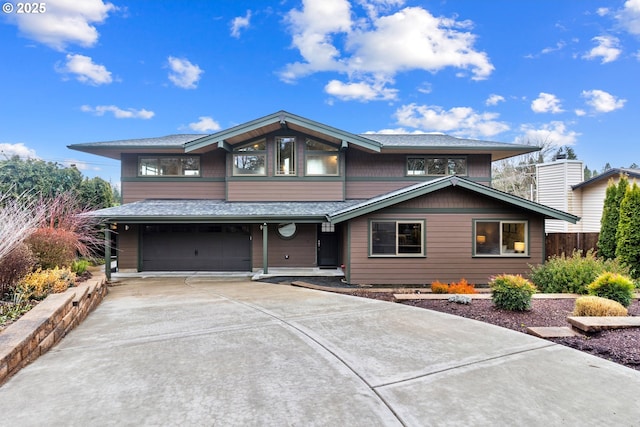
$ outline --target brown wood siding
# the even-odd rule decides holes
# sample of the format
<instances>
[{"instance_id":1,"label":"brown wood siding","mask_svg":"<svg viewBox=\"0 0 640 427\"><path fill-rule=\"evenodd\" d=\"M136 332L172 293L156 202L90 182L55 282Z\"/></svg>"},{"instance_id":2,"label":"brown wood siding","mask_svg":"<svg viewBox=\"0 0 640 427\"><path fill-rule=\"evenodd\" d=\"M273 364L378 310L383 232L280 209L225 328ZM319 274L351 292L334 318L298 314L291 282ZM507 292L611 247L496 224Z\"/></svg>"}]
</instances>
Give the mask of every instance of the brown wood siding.
<instances>
[{"instance_id":1,"label":"brown wood siding","mask_svg":"<svg viewBox=\"0 0 640 427\"><path fill-rule=\"evenodd\" d=\"M146 199L224 199L225 195L224 190L224 182L213 182L209 181L201 182L180 182L172 181L166 182L150 181L144 182L138 181L132 182L124 181L122 184L123 203L129 203Z\"/></svg>"},{"instance_id":2,"label":"brown wood siding","mask_svg":"<svg viewBox=\"0 0 640 427\"><path fill-rule=\"evenodd\" d=\"M544 222L542 217L493 200L461 188L449 188L399 204L374 214L352 220L348 226L350 240L349 279L352 283L367 284L429 284L436 280L447 282L457 281L464 277L471 283L486 284L491 276L502 273L519 274L527 274L530 270L528 264L538 264L543 262L544 246L543 232ZM395 258L369 257L369 219L413 219L426 221L426 258ZM528 219L529 257L473 257L473 219ZM411 213L401 213L406 209L450 209L452 212L438 213L423 212ZM496 210L490 213L459 213L458 209Z\"/></svg>"},{"instance_id":3,"label":"brown wood siding","mask_svg":"<svg viewBox=\"0 0 640 427\"><path fill-rule=\"evenodd\" d=\"M346 177L392 177L401 178L405 177L406 167L406 155L402 154L387 154L369 153L354 149L346 150Z\"/></svg>"},{"instance_id":4,"label":"brown wood siding","mask_svg":"<svg viewBox=\"0 0 640 427\"><path fill-rule=\"evenodd\" d=\"M491 178L491 154L477 154L475 155L467 155L467 172L469 177L474 178Z\"/></svg>"},{"instance_id":5,"label":"brown wood siding","mask_svg":"<svg viewBox=\"0 0 640 427\"><path fill-rule=\"evenodd\" d=\"M266 181L230 181L227 183L228 193L228 201L339 201L343 200L343 183L340 181L284 181L280 182L276 179Z\"/></svg>"},{"instance_id":6,"label":"brown wood siding","mask_svg":"<svg viewBox=\"0 0 640 427\"><path fill-rule=\"evenodd\" d=\"M315 267L317 264L316 260L317 254L317 224L297 224L297 232L293 239L286 240L279 237L276 230L276 224L268 224L268 259L269 267ZM253 269L261 269L263 266L263 248L262 231L258 225L252 225L252 237Z\"/></svg>"},{"instance_id":7,"label":"brown wood siding","mask_svg":"<svg viewBox=\"0 0 640 427\"><path fill-rule=\"evenodd\" d=\"M117 254L117 264L118 270L133 270L137 271L138 267L139 226L135 224L128 225L124 224L118 224L117 247L116 256Z\"/></svg>"},{"instance_id":8,"label":"brown wood siding","mask_svg":"<svg viewBox=\"0 0 640 427\"><path fill-rule=\"evenodd\" d=\"M419 181L347 181L345 187L346 199L368 199L386 193L417 183Z\"/></svg>"}]
</instances>

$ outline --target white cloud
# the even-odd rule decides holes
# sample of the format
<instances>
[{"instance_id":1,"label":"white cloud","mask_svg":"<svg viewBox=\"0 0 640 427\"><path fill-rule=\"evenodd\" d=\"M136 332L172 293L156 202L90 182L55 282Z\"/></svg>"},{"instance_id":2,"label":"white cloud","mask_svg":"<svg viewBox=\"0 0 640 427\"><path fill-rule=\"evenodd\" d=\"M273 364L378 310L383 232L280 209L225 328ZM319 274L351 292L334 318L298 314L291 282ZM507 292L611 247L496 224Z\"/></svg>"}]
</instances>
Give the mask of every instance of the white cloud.
<instances>
[{"instance_id":1,"label":"white cloud","mask_svg":"<svg viewBox=\"0 0 640 427\"><path fill-rule=\"evenodd\" d=\"M574 145L576 142L577 138L580 134L574 131L569 131L567 128L565 123L561 121L554 121L544 124L540 127L536 127L532 125L522 125L520 129L523 133L521 136L516 137L515 142L521 144L535 144L548 143L555 146Z\"/></svg>"},{"instance_id":2,"label":"white cloud","mask_svg":"<svg viewBox=\"0 0 640 427\"><path fill-rule=\"evenodd\" d=\"M93 85L110 84L113 80L110 73L105 66L93 63L92 57L76 54L69 54L65 56L67 60L63 67L58 67L56 68L58 72L75 74L78 81Z\"/></svg>"},{"instance_id":3,"label":"white cloud","mask_svg":"<svg viewBox=\"0 0 640 427\"><path fill-rule=\"evenodd\" d=\"M26 37L44 44L62 52L70 44L75 44L85 47L95 46L99 36L95 24L101 24L106 20L110 12L117 9L113 4L98 0L49 0L44 3L46 7L46 12L39 14L12 14L21 33Z\"/></svg>"},{"instance_id":4,"label":"white cloud","mask_svg":"<svg viewBox=\"0 0 640 427\"><path fill-rule=\"evenodd\" d=\"M242 17L235 17L231 22L231 37L239 38L242 30L249 28L250 24L251 15L252 15L250 10L247 10L246 16Z\"/></svg>"},{"instance_id":5,"label":"white cloud","mask_svg":"<svg viewBox=\"0 0 640 427\"><path fill-rule=\"evenodd\" d=\"M325 92L338 98L345 101L354 100L365 102L375 100L395 100L397 97L397 90L384 87L384 83L380 82L375 82L371 84L363 82L355 83L344 83L337 80L331 80L325 87Z\"/></svg>"},{"instance_id":6,"label":"white cloud","mask_svg":"<svg viewBox=\"0 0 640 427\"><path fill-rule=\"evenodd\" d=\"M213 132L217 131L221 129L221 127L219 123L213 120L213 118L206 116L200 116L199 121L191 123L187 126L192 130L204 133L209 132Z\"/></svg>"},{"instance_id":7,"label":"white cloud","mask_svg":"<svg viewBox=\"0 0 640 427\"><path fill-rule=\"evenodd\" d=\"M581 109L577 109L573 112L575 112L576 116L581 117L586 115L587 114L585 110Z\"/></svg>"},{"instance_id":8,"label":"white cloud","mask_svg":"<svg viewBox=\"0 0 640 427\"><path fill-rule=\"evenodd\" d=\"M102 116L106 113L112 113L115 118L120 119L126 118L147 119L151 119L155 114L155 112L144 109L138 110L131 108L125 110L113 105L102 105L93 107L86 105L80 107L81 111L93 114L97 116Z\"/></svg>"},{"instance_id":9,"label":"white cloud","mask_svg":"<svg viewBox=\"0 0 640 427\"><path fill-rule=\"evenodd\" d=\"M616 17L622 26L630 33L636 35L640 35L640 0L627 0L624 4L624 8L619 11L616 15Z\"/></svg>"},{"instance_id":10,"label":"white cloud","mask_svg":"<svg viewBox=\"0 0 640 427\"><path fill-rule=\"evenodd\" d=\"M560 101L555 95L541 92L537 98L531 104L531 109L536 113L551 113L555 114L560 113L564 111L561 107Z\"/></svg>"},{"instance_id":11,"label":"white cloud","mask_svg":"<svg viewBox=\"0 0 640 427\"><path fill-rule=\"evenodd\" d=\"M498 104L500 102L505 102L505 98L503 96L495 94L491 94L487 100L485 101L485 105L490 106L494 106Z\"/></svg>"},{"instance_id":12,"label":"white cloud","mask_svg":"<svg viewBox=\"0 0 640 427\"><path fill-rule=\"evenodd\" d=\"M412 104L401 106L394 114L399 125L430 131L435 131L449 133L454 135L475 137L479 136L488 137L504 132L510 129L506 123L495 120L500 116L496 113L481 113L475 112L471 107L455 107L448 110L445 110L438 106L429 106Z\"/></svg>"},{"instance_id":13,"label":"white cloud","mask_svg":"<svg viewBox=\"0 0 640 427\"><path fill-rule=\"evenodd\" d=\"M14 156L17 156L24 159L30 158L37 159L38 157L35 150L27 147L22 143L0 143L0 160L4 160L6 158L10 158Z\"/></svg>"},{"instance_id":14,"label":"white cloud","mask_svg":"<svg viewBox=\"0 0 640 427\"><path fill-rule=\"evenodd\" d=\"M171 70L168 77L170 81L180 88L189 89L195 89L203 71L198 65L192 63L186 59L177 58L170 56L168 59L169 67Z\"/></svg>"},{"instance_id":15,"label":"white cloud","mask_svg":"<svg viewBox=\"0 0 640 427\"><path fill-rule=\"evenodd\" d=\"M323 71L332 71L347 74L353 86L359 78L370 85L372 81L389 82L399 72L415 70L425 70L433 73L450 67L465 71L457 74L462 76L470 74L473 80L486 79L494 69L485 53L473 49L475 37L470 31L471 21L457 21L453 19L433 16L425 9L418 7L408 7L391 14L382 15L391 8L402 5L403 1L381 0L370 2L358 1L367 10L368 16L357 20L352 20L351 4L346 0L304 0L302 9L293 9L288 13L287 18L292 36L292 43L304 60L287 64L279 75L284 82L291 82L310 74Z\"/></svg>"},{"instance_id":16,"label":"white cloud","mask_svg":"<svg viewBox=\"0 0 640 427\"><path fill-rule=\"evenodd\" d=\"M619 48L619 39L613 36L608 36L598 36L593 38L592 41L596 42L597 46L590 50L587 54L583 55L583 58L588 59L593 59L602 58L601 62L602 64L615 61L623 51Z\"/></svg>"},{"instance_id":17,"label":"white cloud","mask_svg":"<svg viewBox=\"0 0 640 427\"><path fill-rule=\"evenodd\" d=\"M621 99L601 90L586 90L581 93L582 97L586 99L586 103L593 108L594 111L598 113L604 113L611 112L615 110L623 108L624 104L626 103L626 99Z\"/></svg>"}]
</instances>

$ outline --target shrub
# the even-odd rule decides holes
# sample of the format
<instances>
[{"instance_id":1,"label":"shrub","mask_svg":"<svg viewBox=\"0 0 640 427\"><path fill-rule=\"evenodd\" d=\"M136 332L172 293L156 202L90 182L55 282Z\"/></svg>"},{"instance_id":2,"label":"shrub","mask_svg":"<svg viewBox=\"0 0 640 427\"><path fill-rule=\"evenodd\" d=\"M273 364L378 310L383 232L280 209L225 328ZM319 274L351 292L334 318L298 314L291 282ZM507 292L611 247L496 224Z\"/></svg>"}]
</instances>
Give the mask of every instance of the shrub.
<instances>
[{"instance_id":1,"label":"shrub","mask_svg":"<svg viewBox=\"0 0 640 427\"><path fill-rule=\"evenodd\" d=\"M453 294L476 294L477 292L473 284L469 284L463 277L458 283L453 283L449 284L448 293Z\"/></svg>"},{"instance_id":2,"label":"shrub","mask_svg":"<svg viewBox=\"0 0 640 427\"><path fill-rule=\"evenodd\" d=\"M588 294L601 297L616 301L625 307L629 306L634 296L634 291L635 287L634 283L630 277L625 276L618 274L609 272L605 272L598 276L595 281L588 285Z\"/></svg>"},{"instance_id":3,"label":"shrub","mask_svg":"<svg viewBox=\"0 0 640 427\"><path fill-rule=\"evenodd\" d=\"M576 299L573 315L576 316L627 316L628 312L626 308L619 303L615 301L596 296L583 296Z\"/></svg>"},{"instance_id":4,"label":"shrub","mask_svg":"<svg viewBox=\"0 0 640 427\"><path fill-rule=\"evenodd\" d=\"M22 295L25 300L42 300L50 293L56 293L63 292L75 283L75 274L66 268L61 269L57 267L49 270L43 270L39 269L34 272L27 275L21 280L16 288L16 292Z\"/></svg>"},{"instance_id":5,"label":"shrub","mask_svg":"<svg viewBox=\"0 0 640 427\"><path fill-rule=\"evenodd\" d=\"M449 286L446 284L442 283L438 281L434 281L431 285L431 287L432 293L437 294L447 294L449 290Z\"/></svg>"},{"instance_id":6,"label":"shrub","mask_svg":"<svg viewBox=\"0 0 640 427\"><path fill-rule=\"evenodd\" d=\"M504 274L492 278L489 284L492 290L492 299L497 308L513 311L522 311L529 310L531 306L531 297L536 291L536 287L528 280L519 275L512 275Z\"/></svg>"},{"instance_id":7,"label":"shrub","mask_svg":"<svg viewBox=\"0 0 640 427\"><path fill-rule=\"evenodd\" d=\"M32 254L27 245L21 243L0 260L0 300L6 300L13 292L15 287L19 280L32 270L35 264L35 259Z\"/></svg>"},{"instance_id":8,"label":"shrub","mask_svg":"<svg viewBox=\"0 0 640 427\"><path fill-rule=\"evenodd\" d=\"M29 247L36 258L38 266L43 269L51 269L57 267L69 267L73 262L76 257L75 238L72 234L63 229L51 228L39 228L26 240Z\"/></svg>"},{"instance_id":9,"label":"shrub","mask_svg":"<svg viewBox=\"0 0 640 427\"><path fill-rule=\"evenodd\" d=\"M564 255L551 257L543 264L536 266L530 266L531 270L530 279L537 287L541 292L550 293L569 293L586 294L588 285L594 281L599 274L608 271L624 274L628 274L628 270L624 267L616 260L603 260L596 257L592 249L582 256L582 251L574 251L570 258Z\"/></svg>"},{"instance_id":10,"label":"shrub","mask_svg":"<svg viewBox=\"0 0 640 427\"><path fill-rule=\"evenodd\" d=\"M6 303L0 304L0 327L8 322L15 320L31 309L32 305L29 301L25 301L21 294L15 294L12 301Z\"/></svg>"},{"instance_id":11,"label":"shrub","mask_svg":"<svg viewBox=\"0 0 640 427\"><path fill-rule=\"evenodd\" d=\"M80 275L86 272L89 265L89 261L84 259L74 261L71 265L71 271L72 271L78 275Z\"/></svg>"}]
</instances>

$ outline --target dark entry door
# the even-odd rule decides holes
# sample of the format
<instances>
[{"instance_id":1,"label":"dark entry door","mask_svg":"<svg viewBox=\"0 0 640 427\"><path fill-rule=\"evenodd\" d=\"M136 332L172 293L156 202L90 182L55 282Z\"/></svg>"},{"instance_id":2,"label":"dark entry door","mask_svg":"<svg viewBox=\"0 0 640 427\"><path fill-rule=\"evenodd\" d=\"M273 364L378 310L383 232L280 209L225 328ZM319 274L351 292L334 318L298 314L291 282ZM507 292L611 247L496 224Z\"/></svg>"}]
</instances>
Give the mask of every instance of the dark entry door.
<instances>
[{"instance_id":1,"label":"dark entry door","mask_svg":"<svg viewBox=\"0 0 640 427\"><path fill-rule=\"evenodd\" d=\"M325 223L318 226L318 243L317 241L318 249L317 258L319 267L337 267L339 260L339 240L337 232L334 225Z\"/></svg>"},{"instance_id":2,"label":"dark entry door","mask_svg":"<svg viewBox=\"0 0 640 427\"><path fill-rule=\"evenodd\" d=\"M222 224L198 225L168 225L152 225L143 227L142 246L143 270L151 271L251 271L250 261L251 245L248 227L240 225Z\"/></svg>"}]
</instances>

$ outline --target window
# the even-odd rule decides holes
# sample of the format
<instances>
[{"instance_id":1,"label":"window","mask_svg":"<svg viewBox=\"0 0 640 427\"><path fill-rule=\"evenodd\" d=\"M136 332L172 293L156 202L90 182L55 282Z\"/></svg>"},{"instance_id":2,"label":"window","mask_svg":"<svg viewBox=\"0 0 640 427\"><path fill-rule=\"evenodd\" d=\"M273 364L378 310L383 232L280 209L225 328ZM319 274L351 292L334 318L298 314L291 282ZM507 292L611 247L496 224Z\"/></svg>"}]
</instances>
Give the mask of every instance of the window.
<instances>
[{"instance_id":1,"label":"window","mask_svg":"<svg viewBox=\"0 0 640 427\"><path fill-rule=\"evenodd\" d=\"M234 150L233 157L233 176L252 175L266 175L266 140L261 140L248 145Z\"/></svg>"},{"instance_id":2,"label":"window","mask_svg":"<svg viewBox=\"0 0 640 427\"><path fill-rule=\"evenodd\" d=\"M407 157L407 176L424 175L467 175L467 159L464 157Z\"/></svg>"},{"instance_id":3,"label":"window","mask_svg":"<svg viewBox=\"0 0 640 427\"><path fill-rule=\"evenodd\" d=\"M139 176L188 177L200 177L200 158L197 156L142 156L138 158L138 172Z\"/></svg>"},{"instance_id":4,"label":"window","mask_svg":"<svg viewBox=\"0 0 640 427\"><path fill-rule=\"evenodd\" d=\"M276 137L275 141L276 159L276 175L296 175L295 137Z\"/></svg>"},{"instance_id":5,"label":"window","mask_svg":"<svg viewBox=\"0 0 640 427\"><path fill-rule=\"evenodd\" d=\"M528 225L527 221L507 221L485 220L476 220L474 241L475 249L475 255L480 256L528 256L529 251L528 238Z\"/></svg>"},{"instance_id":6,"label":"window","mask_svg":"<svg viewBox=\"0 0 640 427\"><path fill-rule=\"evenodd\" d=\"M371 256L424 256L424 221L407 220L405 221L394 221L385 220L381 221L371 221L370 226L370 252Z\"/></svg>"},{"instance_id":7,"label":"window","mask_svg":"<svg viewBox=\"0 0 640 427\"><path fill-rule=\"evenodd\" d=\"M338 148L331 145L308 139L305 144L306 149L305 153L306 175L331 175L335 176L339 174L338 153Z\"/></svg>"}]
</instances>

